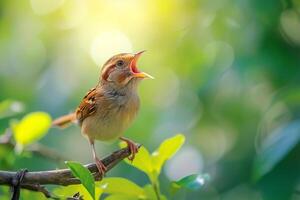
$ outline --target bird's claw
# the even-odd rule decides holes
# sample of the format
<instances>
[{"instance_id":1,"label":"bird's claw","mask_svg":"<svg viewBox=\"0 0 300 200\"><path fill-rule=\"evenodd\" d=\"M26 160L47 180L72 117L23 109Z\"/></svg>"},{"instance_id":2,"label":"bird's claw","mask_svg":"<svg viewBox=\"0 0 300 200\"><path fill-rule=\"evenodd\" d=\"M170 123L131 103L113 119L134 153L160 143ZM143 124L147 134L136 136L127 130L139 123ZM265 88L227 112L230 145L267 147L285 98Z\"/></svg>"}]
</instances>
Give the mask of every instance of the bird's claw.
<instances>
[{"instance_id":1,"label":"bird's claw","mask_svg":"<svg viewBox=\"0 0 300 200\"><path fill-rule=\"evenodd\" d=\"M137 154L138 152L138 146L134 143L128 143L128 146L131 153L129 157L128 156L128 160L130 160L132 162L134 160L136 152Z\"/></svg>"},{"instance_id":2,"label":"bird's claw","mask_svg":"<svg viewBox=\"0 0 300 200\"><path fill-rule=\"evenodd\" d=\"M97 167L99 172L102 177L104 176L106 171L107 171L107 168L100 159L96 158L95 161Z\"/></svg>"},{"instance_id":3,"label":"bird's claw","mask_svg":"<svg viewBox=\"0 0 300 200\"><path fill-rule=\"evenodd\" d=\"M131 154L128 156L128 160L130 160L132 162L134 160L136 152L137 153L138 153L138 149L139 149L137 144L130 140L126 138L121 137L120 139L127 143L127 145L129 149Z\"/></svg>"}]
</instances>

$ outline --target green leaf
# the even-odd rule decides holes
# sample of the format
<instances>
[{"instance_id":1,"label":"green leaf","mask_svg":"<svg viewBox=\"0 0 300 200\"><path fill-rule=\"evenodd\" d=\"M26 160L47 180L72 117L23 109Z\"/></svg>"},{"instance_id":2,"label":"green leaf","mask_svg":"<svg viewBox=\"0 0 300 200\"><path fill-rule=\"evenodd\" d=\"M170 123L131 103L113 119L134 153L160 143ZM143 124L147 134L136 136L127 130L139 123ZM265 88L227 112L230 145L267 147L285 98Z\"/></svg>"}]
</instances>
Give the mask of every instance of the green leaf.
<instances>
[{"instance_id":1,"label":"green leaf","mask_svg":"<svg viewBox=\"0 0 300 200\"><path fill-rule=\"evenodd\" d=\"M10 198L11 194L11 188L8 186L2 185L0 188L1 200L11 200L11 196Z\"/></svg>"},{"instance_id":2,"label":"green leaf","mask_svg":"<svg viewBox=\"0 0 300 200\"><path fill-rule=\"evenodd\" d=\"M287 156L290 151L299 143L300 137L300 120L296 120L292 122L281 127L277 129L264 141L262 146L262 150L255 159L254 164L254 179L257 180L269 172L286 156Z\"/></svg>"},{"instance_id":3,"label":"green leaf","mask_svg":"<svg viewBox=\"0 0 300 200\"><path fill-rule=\"evenodd\" d=\"M194 174L185 177L177 181L172 182L173 192L175 189L175 191L181 188L185 188L189 189L194 190L200 189L209 179L209 175L207 174L202 175L198 174Z\"/></svg>"},{"instance_id":4,"label":"green leaf","mask_svg":"<svg viewBox=\"0 0 300 200\"><path fill-rule=\"evenodd\" d=\"M183 144L185 140L185 139L184 135L180 134L177 134L177 135L171 138L167 139L161 144L157 150L152 153L152 161L154 170L159 174L163 165L164 164L166 160L170 159L181 147Z\"/></svg>"},{"instance_id":5,"label":"green leaf","mask_svg":"<svg viewBox=\"0 0 300 200\"><path fill-rule=\"evenodd\" d=\"M20 113L24 111L24 104L18 101L10 100L5 100L1 102L0 103L0 119L3 118L9 117Z\"/></svg>"},{"instance_id":6,"label":"green leaf","mask_svg":"<svg viewBox=\"0 0 300 200\"><path fill-rule=\"evenodd\" d=\"M53 194L54 194L61 199L66 199L67 197L71 197L78 192L79 192L79 194L83 196L84 200L93 200L93 199L90 194L81 183L77 185L61 186L56 188L53 190ZM96 187L95 190L95 199L99 199L103 191L102 190L100 187Z\"/></svg>"},{"instance_id":7,"label":"green leaf","mask_svg":"<svg viewBox=\"0 0 300 200\"><path fill-rule=\"evenodd\" d=\"M152 185L148 184L144 186L144 190L146 195L146 199L153 200L158 199L156 194L154 190ZM160 200L167 200L167 199L164 195L160 195Z\"/></svg>"},{"instance_id":8,"label":"green leaf","mask_svg":"<svg viewBox=\"0 0 300 200\"><path fill-rule=\"evenodd\" d=\"M133 166L142 171L146 173L151 181L152 182L156 182L159 175L162 167L166 160L170 158L179 150L183 143L184 143L185 139L184 135L180 134L177 134L177 135L171 138L167 139L161 144L157 150L150 155L150 154L147 149L142 146L139 150L139 151L136 155L135 159L132 162L127 159L124 159L126 163ZM122 142L120 144L121 147L126 147L126 143Z\"/></svg>"},{"instance_id":9,"label":"green leaf","mask_svg":"<svg viewBox=\"0 0 300 200\"><path fill-rule=\"evenodd\" d=\"M128 195L134 197L143 197L144 195L144 191L141 187L129 180L124 178L114 177L112 178L106 178L102 180L99 184L97 183L105 193L113 194L117 194Z\"/></svg>"},{"instance_id":10,"label":"green leaf","mask_svg":"<svg viewBox=\"0 0 300 200\"><path fill-rule=\"evenodd\" d=\"M139 198L125 195L115 194L113 195L111 195L105 198L105 200L139 200Z\"/></svg>"},{"instance_id":11,"label":"green leaf","mask_svg":"<svg viewBox=\"0 0 300 200\"><path fill-rule=\"evenodd\" d=\"M20 199L27 200L27 199L34 200L49 200L49 199L45 197L45 195L40 192L38 192L27 190L22 190L21 197ZM2 200L2 197L1 198Z\"/></svg>"},{"instance_id":12,"label":"green leaf","mask_svg":"<svg viewBox=\"0 0 300 200\"><path fill-rule=\"evenodd\" d=\"M73 175L78 178L94 200L95 197L95 182L93 177L90 171L81 164L77 162L71 161L66 161L66 163L71 170Z\"/></svg>"},{"instance_id":13,"label":"green leaf","mask_svg":"<svg viewBox=\"0 0 300 200\"><path fill-rule=\"evenodd\" d=\"M135 159L132 162L127 159L125 159L125 162L128 164L133 166L149 175L152 171L152 166L150 153L148 151L145 147L141 146L139 149L138 153L135 155ZM120 145L122 148L126 147L126 143L125 142L121 142Z\"/></svg>"},{"instance_id":14,"label":"green leaf","mask_svg":"<svg viewBox=\"0 0 300 200\"><path fill-rule=\"evenodd\" d=\"M12 128L14 136L15 139L18 144L22 146L27 145L36 141L44 136L47 132L51 125L51 118L47 113L43 112L34 112L25 116L20 122L14 123L12 124Z\"/></svg>"}]
</instances>

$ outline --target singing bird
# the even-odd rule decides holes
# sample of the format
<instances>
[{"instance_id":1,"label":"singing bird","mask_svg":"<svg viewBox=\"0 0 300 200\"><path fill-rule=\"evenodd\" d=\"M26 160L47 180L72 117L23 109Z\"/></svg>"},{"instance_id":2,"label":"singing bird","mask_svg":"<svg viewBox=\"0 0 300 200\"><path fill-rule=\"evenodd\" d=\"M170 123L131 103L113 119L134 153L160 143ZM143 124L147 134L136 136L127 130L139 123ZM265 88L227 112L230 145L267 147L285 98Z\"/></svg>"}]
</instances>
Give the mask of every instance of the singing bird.
<instances>
[{"instance_id":1,"label":"singing bird","mask_svg":"<svg viewBox=\"0 0 300 200\"><path fill-rule=\"evenodd\" d=\"M105 175L106 167L97 156L94 144L95 140L104 141L110 141L118 138L121 140L126 142L131 152L129 159L133 160L138 150L138 148L134 142L124 137L123 136L124 131L130 126L138 113L140 102L137 90L140 81L146 78L154 78L145 72L141 72L137 67L137 62L144 51L133 54L131 53L124 53L118 54L110 58L102 67L98 84L93 88L88 91L77 108L75 112L61 117L53 121L53 126L63 127L72 123L77 122L81 128L82 135L87 138L91 146L93 158L101 175Z\"/></svg>"}]
</instances>

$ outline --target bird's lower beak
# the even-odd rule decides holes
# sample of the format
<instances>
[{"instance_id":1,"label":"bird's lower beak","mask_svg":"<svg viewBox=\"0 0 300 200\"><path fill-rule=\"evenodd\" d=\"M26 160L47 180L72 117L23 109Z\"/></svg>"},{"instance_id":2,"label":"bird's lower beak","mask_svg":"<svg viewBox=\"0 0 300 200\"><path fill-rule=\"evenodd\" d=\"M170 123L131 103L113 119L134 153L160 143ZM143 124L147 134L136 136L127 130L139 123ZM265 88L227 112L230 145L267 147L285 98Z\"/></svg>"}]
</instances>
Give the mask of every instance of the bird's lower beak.
<instances>
[{"instance_id":1,"label":"bird's lower beak","mask_svg":"<svg viewBox=\"0 0 300 200\"><path fill-rule=\"evenodd\" d=\"M133 77L140 78L149 78L154 79L154 77L144 72L140 72L138 68L137 67L137 62L139 58L145 51L141 51L137 53L136 53L130 64L130 67L133 74Z\"/></svg>"},{"instance_id":2,"label":"bird's lower beak","mask_svg":"<svg viewBox=\"0 0 300 200\"><path fill-rule=\"evenodd\" d=\"M138 72L140 73L135 73L133 76L137 78L147 78L154 79L154 77L144 72Z\"/></svg>"}]
</instances>

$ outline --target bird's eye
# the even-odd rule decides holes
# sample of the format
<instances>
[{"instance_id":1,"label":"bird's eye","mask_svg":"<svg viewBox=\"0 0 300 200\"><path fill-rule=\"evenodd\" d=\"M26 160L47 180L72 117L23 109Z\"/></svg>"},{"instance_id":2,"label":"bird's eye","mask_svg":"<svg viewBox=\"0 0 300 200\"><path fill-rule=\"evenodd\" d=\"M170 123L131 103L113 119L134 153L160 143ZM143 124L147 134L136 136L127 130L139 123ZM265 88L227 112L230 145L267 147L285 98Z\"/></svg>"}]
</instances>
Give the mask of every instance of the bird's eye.
<instances>
[{"instance_id":1,"label":"bird's eye","mask_svg":"<svg viewBox=\"0 0 300 200\"><path fill-rule=\"evenodd\" d=\"M117 68L118 67L122 67L124 65L124 61L122 60L118 60L116 63Z\"/></svg>"}]
</instances>

